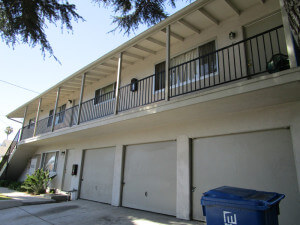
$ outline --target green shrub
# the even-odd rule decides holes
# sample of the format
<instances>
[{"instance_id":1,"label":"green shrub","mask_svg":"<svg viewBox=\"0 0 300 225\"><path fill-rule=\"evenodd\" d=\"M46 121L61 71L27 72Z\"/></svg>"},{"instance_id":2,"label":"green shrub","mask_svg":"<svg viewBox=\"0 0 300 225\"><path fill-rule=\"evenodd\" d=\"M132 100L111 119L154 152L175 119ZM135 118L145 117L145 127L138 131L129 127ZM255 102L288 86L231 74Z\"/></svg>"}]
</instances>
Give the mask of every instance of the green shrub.
<instances>
[{"instance_id":1,"label":"green shrub","mask_svg":"<svg viewBox=\"0 0 300 225\"><path fill-rule=\"evenodd\" d=\"M49 172L42 169L38 169L31 175L27 175L27 177L22 186L20 187L26 189L29 193L38 194L40 194L45 193L49 182L51 180L49 177Z\"/></svg>"},{"instance_id":2,"label":"green shrub","mask_svg":"<svg viewBox=\"0 0 300 225\"><path fill-rule=\"evenodd\" d=\"M6 187L10 189L22 192L26 191L23 187L22 189L22 184L24 183L20 182L11 180L0 180L0 186L2 187Z\"/></svg>"},{"instance_id":3,"label":"green shrub","mask_svg":"<svg viewBox=\"0 0 300 225\"><path fill-rule=\"evenodd\" d=\"M11 181L9 180L0 180L0 186L3 187L8 187Z\"/></svg>"}]
</instances>

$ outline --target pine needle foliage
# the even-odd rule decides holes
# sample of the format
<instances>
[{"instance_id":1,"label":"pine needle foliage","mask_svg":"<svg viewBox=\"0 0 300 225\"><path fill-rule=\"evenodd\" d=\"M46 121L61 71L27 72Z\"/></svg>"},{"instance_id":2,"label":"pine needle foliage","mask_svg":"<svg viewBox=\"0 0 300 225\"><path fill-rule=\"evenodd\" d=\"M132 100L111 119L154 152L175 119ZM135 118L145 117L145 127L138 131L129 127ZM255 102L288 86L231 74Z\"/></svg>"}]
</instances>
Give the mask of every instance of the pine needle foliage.
<instances>
[{"instance_id":1,"label":"pine needle foliage","mask_svg":"<svg viewBox=\"0 0 300 225\"><path fill-rule=\"evenodd\" d=\"M65 0L0 0L0 35L3 41L9 46L13 46L17 43L24 43L32 47L39 45L44 57L46 51L57 60L57 59L53 54L53 50L49 42L45 33L46 24L55 24L60 21L62 29L72 30L72 20L78 21L83 19L76 11L76 7L74 4L70 4Z\"/></svg>"},{"instance_id":2,"label":"pine needle foliage","mask_svg":"<svg viewBox=\"0 0 300 225\"><path fill-rule=\"evenodd\" d=\"M93 0L93 1L106 6L112 7L115 14L118 14L118 16L113 16L113 23L117 25L113 31L119 30L124 32L124 34L129 34L137 30L140 24L144 24L148 26L148 27L156 24L166 18L168 15L165 10L166 3L175 8L175 0Z\"/></svg>"}]
</instances>

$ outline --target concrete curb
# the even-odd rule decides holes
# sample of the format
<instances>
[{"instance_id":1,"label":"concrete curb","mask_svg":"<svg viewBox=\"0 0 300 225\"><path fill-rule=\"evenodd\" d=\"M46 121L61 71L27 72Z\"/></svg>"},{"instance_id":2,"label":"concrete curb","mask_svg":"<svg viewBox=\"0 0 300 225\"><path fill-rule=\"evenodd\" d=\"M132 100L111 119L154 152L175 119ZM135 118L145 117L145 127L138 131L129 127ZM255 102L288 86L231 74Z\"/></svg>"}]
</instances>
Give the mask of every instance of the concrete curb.
<instances>
[{"instance_id":1,"label":"concrete curb","mask_svg":"<svg viewBox=\"0 0 300 225\"><path fill-rule=\"evenodd\" d=\"M46 199L44 200L35 201L29 200L22 200L22 205L34 205L45 204L52 203L56 203L56 201L52 199Z\"/></svg>"},{"instance_id":2,"label":"concrete curb","mask_svg":"<svg viewBox=\"0 0 300 225\"><path fill-rule=\"evenodd\" d=\"M22 206L23 204L21 200L17 200L11 199L9 200L0 200L0 210L3 209L15 207Z\"/></svg>"}]
</instances>

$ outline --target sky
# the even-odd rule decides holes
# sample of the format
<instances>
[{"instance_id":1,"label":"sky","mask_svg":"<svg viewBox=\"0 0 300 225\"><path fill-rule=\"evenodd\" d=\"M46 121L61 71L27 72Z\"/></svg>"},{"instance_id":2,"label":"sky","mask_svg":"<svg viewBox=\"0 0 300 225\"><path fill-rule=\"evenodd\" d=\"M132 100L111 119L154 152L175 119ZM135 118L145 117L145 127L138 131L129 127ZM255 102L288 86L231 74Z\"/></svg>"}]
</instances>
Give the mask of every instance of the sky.
<instances>
[{"instance_id":1,"label":"sky","mask_svg":"<svg viewBox=\"0 0 300 225\"><path fill-rule=\"evenodd\" d=\"M85 19L85 22L73 22L73 31L69 32L61 30L60 23L56 25L49 25L45 30L48 39L54 51L54 55L60 60L61 64L48 55L42 56L39 46L32 48L24 44L16 44L13 48L6 45L4 41L0 39L0 144L6 139L6 135L4 131L7 126L11 126L15 129L8 139L13 139L17 131L21 128L21 124L12 121L6 118L7 114L25 103L51 87L93 61L110 51L147 29L147 26L142 26L134 33L129 36L119 32L108 32L116 27L112 22L113 13L111 8L100 6L89 1L80 1L72 0L68 2L75 4L77 8L77 12ZM170 15L187 5L187 1L177 1L177 6L175 9L171 7L167 7L167 11ZM32 90L33 92L16 87L3 82L3 81Z\"/></svg>"}]
</instances>

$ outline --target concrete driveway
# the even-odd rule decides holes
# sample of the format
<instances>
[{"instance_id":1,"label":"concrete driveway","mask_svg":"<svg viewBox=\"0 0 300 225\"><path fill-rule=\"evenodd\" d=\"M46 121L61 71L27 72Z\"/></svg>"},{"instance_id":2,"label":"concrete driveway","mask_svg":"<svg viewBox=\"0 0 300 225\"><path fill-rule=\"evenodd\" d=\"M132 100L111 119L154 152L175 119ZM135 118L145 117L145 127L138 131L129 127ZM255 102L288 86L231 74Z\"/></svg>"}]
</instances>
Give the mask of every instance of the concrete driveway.
<instances>
[{"instance_id":1,"label":"concrete driveway","mask_svg":"<svg viewBox=\"0 0 300 225\"><path fill-rule=\"evenodd\" d=\"M26 206L22 206L13 208L0 210L0 225L34 225L65 224L80 225L84 224L91 225L156 225L161 224L184 225L203 225L204 223L193 221L189 221L179 220L173 217L147 212L136 210L120 207L114 207L110 205L84 200L77 200L68 202Z\"/></svg>"}]
</instances>

